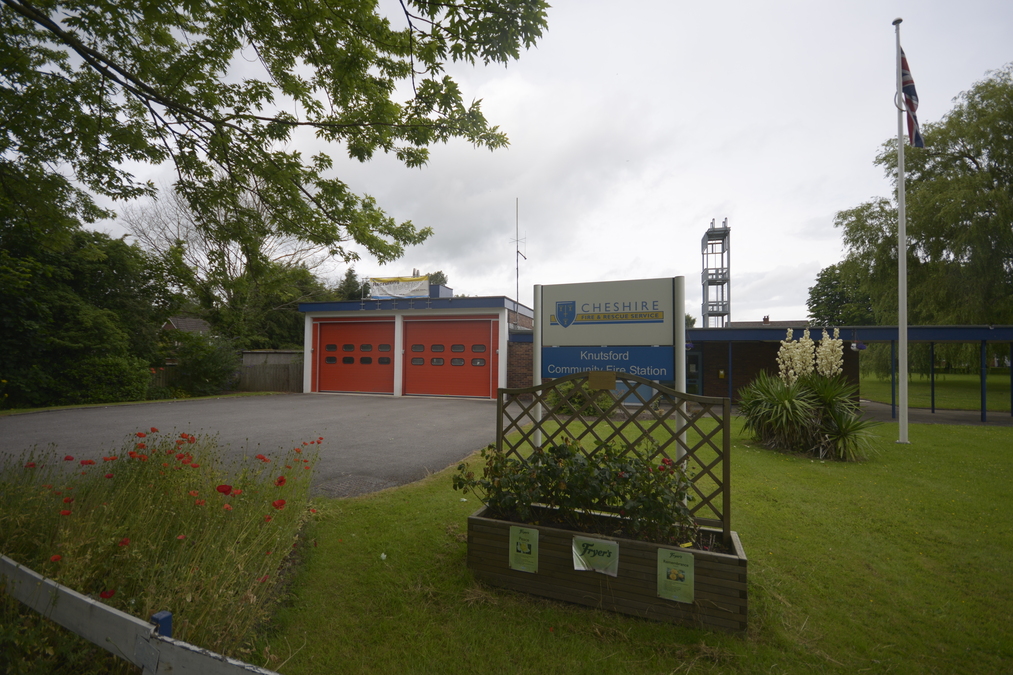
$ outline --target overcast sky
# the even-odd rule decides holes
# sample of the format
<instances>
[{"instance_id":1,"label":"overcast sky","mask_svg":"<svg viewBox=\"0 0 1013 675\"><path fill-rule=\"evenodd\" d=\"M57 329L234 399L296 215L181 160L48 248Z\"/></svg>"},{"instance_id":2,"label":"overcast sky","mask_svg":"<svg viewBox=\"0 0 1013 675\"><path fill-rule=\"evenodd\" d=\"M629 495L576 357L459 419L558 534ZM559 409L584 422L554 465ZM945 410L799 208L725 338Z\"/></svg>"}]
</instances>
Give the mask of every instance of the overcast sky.
<instances>
[{"instance_id":1,"label":"overcast sky","mask_svg":"<svg viewBox=\"0 0 1013 675\"><path fill-rule=\"evenodd\" d=\"M531 306L533 284L686 276L686 310L700 319L701 239L713 218L731 227L731 317L732 321L805 319L807 294L819 270L840 260L844 252L833 215L869 199L890 194L890 181L871 163L883 142L896 135L894 18L902 17L901 38L918 90L922 123L940 120L958 94L1013 59L1013 3L1008 0L855 0L844 2L734 0L725 2L558 0L549 12L547 33L537 46L506 67L450 67L467 98L482 98L485 116L509 134L511 147L493 152L458 142L433 148L429 164L421 169L404 169L394 158L379 157L364 165L343 158L340 148L333 149L337 174L357 191L374 196L392 217L435 229L435 236L397 262L382 267L366 254L354 267L360 276L398 276L443 269L455 294L512 296ZM521 259L518 296L515 275L515 206L518 200Z\"/></svg>"}]
</instances>

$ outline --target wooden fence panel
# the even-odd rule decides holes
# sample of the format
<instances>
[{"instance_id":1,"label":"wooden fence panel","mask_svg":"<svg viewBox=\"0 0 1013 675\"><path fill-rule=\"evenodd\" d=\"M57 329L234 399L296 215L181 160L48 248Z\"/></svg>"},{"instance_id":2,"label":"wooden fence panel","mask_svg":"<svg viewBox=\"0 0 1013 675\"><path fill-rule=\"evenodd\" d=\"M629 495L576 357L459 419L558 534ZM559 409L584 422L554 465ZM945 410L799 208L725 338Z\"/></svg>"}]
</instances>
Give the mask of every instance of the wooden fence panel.
<instances>
[{"instance_id":1,"label":"wooden fence panel","mask_svg":"<svg viewBox=\"0 0 1013 675\"><path fill-rule=\"evenodd\" d=\"M265 364L241 367L238 391L262 391L303 392L303 364L299 362L286 364Z\"/></svg>"}]
</instances>

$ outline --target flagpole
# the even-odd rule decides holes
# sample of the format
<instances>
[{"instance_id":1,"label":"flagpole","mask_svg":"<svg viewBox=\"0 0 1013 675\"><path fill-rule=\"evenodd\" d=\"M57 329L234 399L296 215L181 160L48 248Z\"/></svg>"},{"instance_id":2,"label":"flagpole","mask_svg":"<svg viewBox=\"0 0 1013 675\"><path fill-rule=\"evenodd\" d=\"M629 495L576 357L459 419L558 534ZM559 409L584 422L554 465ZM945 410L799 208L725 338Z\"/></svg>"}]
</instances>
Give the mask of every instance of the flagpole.
<instances>
[{"instance_id":1,"label":"flagpole","mask_svg":"<svg viewBox=\"0 0 1013 675\"><path fill-rule=\"evenodd\" d=\"M907 305L907 275L906 198L904 152L905 148L903 124L905 111L902 78L902 53L899 35L899 27L902 19L898 18L893 21L896 38L896 94L898 142L898 179L897 188L898 210L898 384L899 407L898 411L899 433L898 443L909 443L908 434L908 328Z\"/></svg>"}]
</instances>

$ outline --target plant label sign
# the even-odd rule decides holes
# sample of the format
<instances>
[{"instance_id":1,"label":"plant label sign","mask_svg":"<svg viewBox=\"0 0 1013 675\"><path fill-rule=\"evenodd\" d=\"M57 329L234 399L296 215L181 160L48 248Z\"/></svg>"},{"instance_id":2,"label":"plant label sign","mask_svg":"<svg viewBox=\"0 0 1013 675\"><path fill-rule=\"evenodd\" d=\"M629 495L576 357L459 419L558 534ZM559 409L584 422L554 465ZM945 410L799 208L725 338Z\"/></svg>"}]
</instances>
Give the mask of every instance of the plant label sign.
<instances>
[{"instance_id":1,"label":"plant label sign","mask_svg":"<svg viewBox=\"0 0 1013 675\"><path fill-rule=\"evenodd\" d=\"M679 602L688 603L694 603L694 557L692 553L686 551L658 548L657 577L657 592L659 597Z\"/></svg>"},{"instance_id":2,"label":"plant label sign","mask_svg":"<svg viewBox=\"0 0 1013 675\"><path fill-rule=\"evenodd\" d=\"M614 577L618 576L619 547L617 542L609 540L596 539L578 536L574 536L572 542L572 552L574 569L580 571L594 571Z\"/></svg>"},{"instance_id":3,"label":"plant label sign","mask_svg":"<svg viewBox=\"0 0 1013 675\"><path fill-rule=\"evenodd\" d=\"M516 526L510 526L509 555L509 565L511 569L531 573L538 573L538 530Z\"/></svg>"}]
</instances>

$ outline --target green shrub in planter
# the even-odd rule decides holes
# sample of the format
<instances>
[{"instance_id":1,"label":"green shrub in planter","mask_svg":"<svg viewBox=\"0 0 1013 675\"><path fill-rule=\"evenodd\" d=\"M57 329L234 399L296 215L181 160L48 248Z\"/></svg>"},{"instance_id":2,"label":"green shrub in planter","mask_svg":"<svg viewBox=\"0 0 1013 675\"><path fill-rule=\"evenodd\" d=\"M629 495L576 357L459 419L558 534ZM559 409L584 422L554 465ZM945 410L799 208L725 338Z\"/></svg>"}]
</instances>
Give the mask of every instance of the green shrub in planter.
<instances>
[{"instance_id":1,"label":"green shrub in planter","mask_svg":"<svg viewBox=\"0 0 1013 675\"><path fill-rule=\"evenodd\" d=\"M583 532L615 535L616 527L620 527L628 538L667 544L695 543L698 528L686 503L690 498L690 481L682 465L667 458L648 460L632 452L620 453L615 446L602 446L589 458L573 443L568 441L558 445L535 449L526 460L509 458L491 446L480 453L485 462L480 478L463 462L452 480L454 489L474 493L489 509L490 517L532 523L549 516L563 526ZM620 516L620 520L599 518L602 512Z\"/></svg>"}]
</instances>

